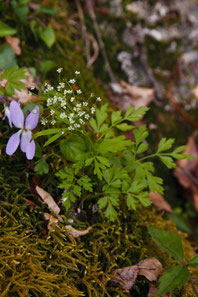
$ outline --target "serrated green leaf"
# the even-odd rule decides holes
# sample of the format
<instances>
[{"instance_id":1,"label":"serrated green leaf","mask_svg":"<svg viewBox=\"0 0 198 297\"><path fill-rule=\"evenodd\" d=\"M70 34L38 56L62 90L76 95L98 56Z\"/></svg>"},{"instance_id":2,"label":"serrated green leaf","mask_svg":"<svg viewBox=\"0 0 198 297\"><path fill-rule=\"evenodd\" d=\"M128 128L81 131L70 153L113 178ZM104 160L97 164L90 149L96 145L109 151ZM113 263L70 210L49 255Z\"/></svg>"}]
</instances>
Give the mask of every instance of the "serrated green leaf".
<instances>
[{"instance_id":1,"label":"serrated green leaf","mask_svg":"<svg viewBox=\"0 0 198 297\"><path fill-rule=\"evenodd\" d=\"M44 158L40 160L36 163L36 164L34 168L34 170L37 174L41 175L46 174L49 172L49 166L45 158Z\"/></svg>"},{"instance_id":2,"label":"serrated green leaf","mask_svg":"<svg viewBox=\"0 0 198 297\"><path fill-rule=\"evenodd\" d=\"M90 125L97 134L99 132L96 121L95 119L91 118L89 122Z\"/></svg>"},{"instance_id":3,"label":"serrated green leaf","mask_svg":"<svg viewBox=\"0 0 198 297\"><path fill-rule=\"evenodd\" d=\"M107 158L105 158L100 156L95 157L97 158L99 162L107 167L111 166L110 165L110 164Z\"/></svg>"},{"instance_id":4,"label":"serrated green leaf","mask_svg":"<svg viewBox=\"0 0 198 297\"><path fill-rule=\"evenodd\" d=\"M110 152L116 152L124 150L125 148L131 144L131 141L126 139L124 135L122 135L112 139L104 139L99 145L97 149L97 151L103 154Z\"/></svg>"},{"instance_id":5,"label":"serrated green leaf","mask_svg":"<svg viewBox=\"0 0 198 297\"><path fill-rule=\"evenodd\" d=\"M105 212L105 217L107 218L111 221L115 221L116 217L117 217L117 213L115 209L111 204L112 203L109 203L107 208Z\"/></svg>"},{"instance_id":6,"label":"serrated green leaf","mask_svg":"<svg viewBox=\"0 0 198 297\"><path fill-rule=\"evenodd\" d=\"M147 178L148 186L151 192L158 192L159 194L163 194L164 189L163 188L161 185L163 184L163 180L161 178L154 176L151 174L147 172L146 176Z\"/></svg>"},{"instance_id":7,"label":"serrated green leaf","mask_svg":"<svg viewBox=\"0 0 198 297\"><path fill-rule=\"evenodd\" d=\"M86 175L83 176L77 181L79 185L85 189L86 190L90 192L93 192L93 187L91 181L91 179Z\"/></svg>"},{"instance_id":8,"label":"serrated green leaf","mask_svg":"<svg viewBox=\"0 0 198 297\"><path fill-rule=\"evenodd\" d=\"M108 201L107 196L103 197L98 200L98 205L100 209L107 207L106 206Z\"/></svg>"},{"instance_id":9,"label":"serrated green leaf","mask_svg":"<svg viewBox=\"0 0 198 297\"><path fill-rule=\"evenodd\" d=\"M134 129L133 132L135 138L136 144L136 148L149 134L145 125L141 125L139 129Z\"/></svg>"},{"instance_id":10,"label":"serrated green leaf","mask_svg":"<svg viewBox=\"0 0 198 297\"><path fill-rule=\"evenodd\" d=\"M55 33L52 27L49 26L49 27L44 30L43 29L40 33L40 37L44 42L47 46L49 48L51 48L55 42L56 38Z\"/></svg>"},{"instance_id":11,"label":"serrated green leaf","mask_svg":"<svg viewBox=\"0 0 198 297\"><path fill-rule=\"evenodd\" d=\"M97 127L99 128L106 119L108 115L106 111L108 106L108 104L104 104L106 105L102 105L100 109L96 109L96 115Z\"/></svg>"},{"instance_id":12,"label":"serrated green leaf","mask_svg":"<svg viewBox=\"0 0 198 297\"><path fill-rule=\"evenodd\" d=\"M125 123L120 124L116 125L116 128L122 131L127 131L132 129L135 127L133 125L129 125Z\"/></svg>"},{"instance_id":13,"label":"serrated green leaf","mask_svg":"<svg viewBox=\"0 0 198 297\"><path fill-rule=\"evenodd\" d=\"M94 157L92 157L85 160L85 166L87 166L91 165L92 161L93 163Z\"/></svg>"},{"instance_id":14,"label":"serrated green leaf","mask_svg":"<svg viewBox=\"0 0 198 297\"><path fill-rule=\"evenodd\" d=\"M3 37L12 35L16 34L17 30L9 26L1 21L0 22L0 37Z\"/></svg>"},{"instance_id":15,"label":"serrated green leaf","mask_svg":"<svg viewBox=\"0 0 198 297\"><path fill-rule=\"evenodd\" d=\"M191 259L188 264L189 265L195 267L193 266L198 266L198 255L197 255Z\"/></svg>"},{"instance_id":16,"label":"serrated green leaf","mask_svg":"<svg viewBox=\"0 0 198 297\"><path fill-rule=\"evenodd\" d=\"M62 153L66 159L67 160L72 162L76 162L80 160L82 155L85 151L85 149L86 149L84 140L78 135L72 134L65 140L61 140L60 144L60 148Z\"/></svg>"},{"instance_id":17,"label":"serrated green leaf","mask_svg":"<svg viewBox=\"0 0 198 297\"><path fill-rule=\"evenodd\" d=\"M27 77L25 74L25 70L21 68L20 70L17 65L15 66L13 66L13 67L6 70L4 72L2 75L2 78L7 80L7 82L5 90L7 96L11 96L14 94L15 90L19 90L24 89L27 87L25 85L21 80L26 78Z\"/></svg>"},{"instance_id":18,"label":"serrated green leaf","mask_svg":"<svg viewBox=\"0 0 198 297\"><path fill-rule=\"evenodd\" d=\"M45 142L43 147L45 147L50 144L52 143L62 136L62 132L60 132L58 133L53 136L48 140Z\"/></svg>"},{"instance_id":19,"label":"serrated green leaf","mask_svg":"<svg viewBox=\"0 0 198 297\"><path fill-rule=\"evenodd\" d=\"M159 155L158 157L159 157L161 161L165 164L167 168L171 169L176 167L176 165L172 158L171 157L163 156Z\"/></svg>"},{"instance_id":20,"label":"serrated green leaf","mask_svg":"<svg viewBox=\"0 0 198 297\"><path fill-rule=\"evenodd\" d=\"M121 110L117 111L112 112L111 117L111 121L112 125L115 123L120 121L121 119L122 121Z\"/></svg>"},{"instance_id":21,"label":"serrated green leaf","mask_svg":"<svg viewBox=\"0 0 198 297\"><path fill-rule=\"evenodd\" d=\"M148 149L148 144L146 143L141 143L138 148L136 154L140 154L144 152Z\"/></svg>"},{"instance_id":22,"label":"serrated green leaf","mask_svg":"<svg viewBox=\"0 0 198 297\"><path fill-rule=\"evenodd\" d=\"M73 193L79 197L81 196L81 187L77 185L73 185L72 189Z\"/></svg>"},{"instance_id":23,"label":"serrated green leaf","mask_svg":"<svg viewBox=\"0 0 198 297\"><path fill-rule=\"evenodd\" d=\"M163 138L160 140L160 142L158 146L157 153L168 150L171 148L175 140L172 138L169 139Z\"/></svg>"},{"instance_id":24,"label":"serrated green leaf","mask_svg":"<svg viewBox=\"0 0 198 297\"><path fill-rule=\"evenodd\" d=\"M144 107L142 106L140 107L130 115L126 115L128 116L125 115L125 117L127 120L132 121L136 121L140 120L141 116L143 116L149 109L148 107Z\"/></svg>"},{"instance_id":25,"label":"serrated green leaf","mask_svg":"<svg viewBox=\"0 0 198 297\"><path fill-rule=\"evenodd\" d=\"M126 118L134 111L135 107L134 106L130 106L127 110L125 114L125 118Z\"/></svg>"},{"instance_id":26,"label":"serrated green leaf","mask_svg":"<svg viewBox=\"0 0 198 297\"><path fill-rule=\"evenodd\" d=\"M149 200L149 196L148 192L141 192L143 193L139 193L137 196L138 199L143 206L146 207L150 206L152 203L150 199Z\"/></svg>"},{"instance_id":27,"label":"serrated green leaf","mask_svg":"<svg viewBox=\"0 0 198 297\"><path fill-rule=\"evenodd\" d=\"M172 232L156 228L152 226L150 226L149 228L148 226L148 231L152 238L157 244L160 247L170 254L173 257L181 262L183 261L184 257L183 253L183 249L181 239L178 235Z\"/></svg>"},{"instance_id":28,"label":"serrated green leaf","mask_svg":"<svg viewBox=\"0 0 198 297\"><path fill-rule=\"evenodd\" d=\"M127 195L127 206L129 209L136 210L136 207L137 201L129 192Z\"/></svg>"},{"instance_id":29,"label":"serrated green leaf","mask_svg":"<svg viewBox=\"0 0 198 297\"><path fill-rule=\"evenodd\" d=\"M179 288L179 289L187 282L190 275L190 273L188 269L179 265L177 265L164 272L159 281L160 281L159 290L157 291L157 295L160 296L168 292L172 292L175 288Z\"/></svg>"},{"instance_id":30,"label":"serrated green leaf","mask_svg":"<svg viewBox=\"0 0 198 297\"><path fill-rule=\"evenodd\" d=\"M100 167L101 169L101 166L99 162L95 159L94 160L94 174L98 176L97 177L101 180L102 180L102 173Z\"/></svg>"}]
</instances>

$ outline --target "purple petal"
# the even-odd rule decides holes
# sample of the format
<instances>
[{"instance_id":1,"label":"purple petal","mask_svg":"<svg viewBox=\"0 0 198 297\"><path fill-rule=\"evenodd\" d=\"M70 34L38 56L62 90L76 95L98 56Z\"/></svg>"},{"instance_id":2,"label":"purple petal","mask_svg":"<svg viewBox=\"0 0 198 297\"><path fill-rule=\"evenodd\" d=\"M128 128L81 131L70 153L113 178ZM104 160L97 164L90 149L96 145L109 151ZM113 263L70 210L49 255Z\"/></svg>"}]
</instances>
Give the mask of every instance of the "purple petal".
<instances>
[{"instance_id":1,"label":"purple petal","mask_svg":"<svg viewBox=\"0 0 198 297\"><path fill-rule=\"evenodd\" d=\"M27 117L25 121L25 128L31 130L35 128L37 126L39 118L39 108L37 105Z\"/></svg>"},{"instance_id":2,"label":"purple petal","mask_svg":"<svg viewBox=\"0 0 198 297\"><path fill-rule=\"evenodd\" d=\"M32 160L35 154L35 143L33 139L32 141L28 143L26 150L26 156L28 160Z\"/></svg>"},{"instance_id":3,"label":"purple petal","mask_svg":"<svg viewBox=\"0 0 198 297\"><path fill-rule=\"evenodd\" d=\"M22 152L26 152L27 149L27 145L28 147L30 141L32 137L32 134L30 130L24 130L22 133L20 144L20 149L21 147Z\"/></svg>"},{"instance_id":4,"label":"purple petal","mask_svg":"<svg viewBox=\"0 0 198 297\"><path fill-rule=\"evenodd\" d=\"M5 117L7 117L9 122L9 125L12 129L12 124L10 110L6 105L5 107L5 111L3 119L4 121Z\"/></svg>"},{"instance_id":5,"label":"purple petal","mask_svg":"<svg viewBox=\"0 0 198 297\"><path fill-rule=\"evenodd\" d=\"M3 104L6 104L6 102L4 98L0 95L0 99L2 100Z\"/></svg>"},{"instance_id":6,"label":"purple petal","mask_svg":"<svg viewBox=\"0 0 198 297\"><path fill-rule=\"evenodd\" d=\"M10 111L12 122L17 128L23 128L24 122L24 117L23 112L19 105L16 101L12 101L10 104Z\"/></svg>"},{"instance_id":7,"label":"purple petal","mask_svg":"<svg viewBox=\"0 0 198 297\"><path fill-rule=\"evenodd\" d=\"M20 140L20 136L21 130L19 130L19 131L15 133L10 137L6 146L6 154L11 155L17 150Z\"/></svg>"}]
</instances>

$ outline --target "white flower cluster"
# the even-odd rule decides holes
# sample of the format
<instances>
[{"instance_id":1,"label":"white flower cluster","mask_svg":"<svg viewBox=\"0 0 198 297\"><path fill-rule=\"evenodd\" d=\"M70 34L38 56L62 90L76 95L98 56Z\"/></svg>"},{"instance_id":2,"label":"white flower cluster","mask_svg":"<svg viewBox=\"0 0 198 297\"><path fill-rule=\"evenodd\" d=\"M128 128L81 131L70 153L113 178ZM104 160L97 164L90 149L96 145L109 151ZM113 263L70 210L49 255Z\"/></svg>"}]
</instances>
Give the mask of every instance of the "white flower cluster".
<instances>
[{"instance_id":1,"label":"white flower cluster","mask_svg":"<svg viewBox=\"0 0 198 297\"><path fill-rule=\"evenodd\" d=\"M44 93L48 93L47 96L48 96L46 104L48 108L49 106L51 120L47 119L42 119L40 124L46 125L49 121L53 126L58 122L63 122L68 125L67 128L68 130L72 131L76 129L81 129L83 125L85 125L87 120L90 118L90 115L94 114L96 110L94 106L90 106L90 110L88 101L95 95L92 93L89 99L82 102L81 95L82 91L75 86L76 79L72 78L68 82L64 81L59 82L58 86L55 88L49 84L45 82L45 89ZM58 67L57 72L60 74L63 69ZM95 101L101 101L101 97L97 97ZM80 72L76 70L75 73L76 76L80 74ZM67 89L67 85L69 86Z\"/></svg>"}]
</instances>

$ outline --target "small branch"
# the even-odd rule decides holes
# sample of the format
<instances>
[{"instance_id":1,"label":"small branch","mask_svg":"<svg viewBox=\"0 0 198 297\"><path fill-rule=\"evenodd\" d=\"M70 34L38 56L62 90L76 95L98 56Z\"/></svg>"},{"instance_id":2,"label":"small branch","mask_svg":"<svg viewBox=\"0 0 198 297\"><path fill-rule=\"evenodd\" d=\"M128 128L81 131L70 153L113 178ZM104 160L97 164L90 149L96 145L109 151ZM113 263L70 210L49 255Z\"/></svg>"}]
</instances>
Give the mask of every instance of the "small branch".
<instances>
[{"instance_id":1,"label":"small branch","mask_svg":"<svg viewBox=\"0 0 198 297\"><path fill-rule=\"evenodd\" d=\"M85 43L85 49L87 61L87 63L89 62L91 58L89 45L89 41L88 37L87 30L84 17L83 10L79 1L80 0L75 0L76 5L78 12L79 17L81 24L82 36Z\"/></svg>"},{"instance_id":2,"label":"small branch","mask_svg":"<svg viewBox=\"0 0 198 297\"><path fill-rule=\"evenodd\" d=\"M191 276L190 275L189 280L195 293L196 297L198 297L198 292L194 284Z\"/></svg>"},{"instance_id":3,"label":"small branch","mask_svg":"<svg viewBox=\"0 0 198 297\"><path fill-rule=\"evenodd\" d=\"M105 48L105 47L100 30L99 26L97 22L96 16L95 14L93 5L92 0L86 0L86 4L87 4L88 11L93 22L95 32L97 36L98 41L103 57L105 62L105 66L106 70L109 75L110 78L112 82L115 82L116 80L110 65L107 54Z\"/></svg>"},{"instance_id":4,"label":"small branch","mask_svg":"<svg viewBox=\"0 0 198 297\"><path fill-rule=\"evenodd\" d=\"M184 110L176 101L172 87L170 86L168 89L167 93L167 97L177 111L181 114L185 121L192 125L193 127L198 128L198 123L188 116L188 115Z\"/></svg>"}]
</instances>

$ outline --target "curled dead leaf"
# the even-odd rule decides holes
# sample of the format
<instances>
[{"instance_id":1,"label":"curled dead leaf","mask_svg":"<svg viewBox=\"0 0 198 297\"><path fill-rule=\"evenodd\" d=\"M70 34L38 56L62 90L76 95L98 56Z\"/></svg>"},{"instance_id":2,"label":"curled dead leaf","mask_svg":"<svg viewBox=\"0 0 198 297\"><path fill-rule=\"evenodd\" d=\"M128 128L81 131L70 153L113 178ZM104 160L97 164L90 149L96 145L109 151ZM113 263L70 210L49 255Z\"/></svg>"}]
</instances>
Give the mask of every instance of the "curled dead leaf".
<instances>
[{"instance_id":1,"label":"curled dead leaf","mask_svg":"<svg viewBox=\"0 0 198 297\"><path fill-rule=\"evenodd\" d=\"M117 269L112 272L112 276L111 281L112 283L122 285L126 290L130 290L136 281L138 275L142 275L146 277L149 281L156 281L159 275L161 275L163 271L162 264L155 258L149 258L139 262L138 264L118 269Z\"/></svg>"},{"instance_id":2,"label":"curled dead leaf","mask_svg":"<svg viewBox=\"0 0 198 297\"><path fill-rule=\"evenodd\" d=\"M38 186L35 187L37 188L35 188L37 192L42 199L48 206L51 211L57 215L60 213L60 209L56 203L51 195L46 191Z\"/></svg>"},{"instance_id":3,"label":"curled dead leaf","mask_svg":"<svg viewBox=\"0 0 198 297\"><path fill-rule=\"evenodd\" d=\"M149 197L150 195L151 200L155 207L159 210L163 210L169 213L172 213L173 212L171 207L167 201L166 201L162 195L156 192L150 192Z\"/></svg>"},{"instance_id":4,"label":"curled dead leaf","mask_svg":"<svg viewBox=\"0 0 198 297\"><path fill-rule=\"evenodd\" d=\"M8 36L4 37L6 38L7 43L11 46L13 50L16 55L21 55L21 49L19 45L20 41L19 38Z\"/></svg>"},{"instance_id":5,"label":"curled dead leaf","mask_svg":"<svg viewBox=\"0 0 198 297\"><path fill-rule=\"evenodd\" d=\"M68 226L65 226L65 229L69 230L69 234L70 234L74 237L78 237L88 234L92 228L93 227L88 227L87 229L80 231L82 230L77 230L70 225L66 225Z\"/></svg>"},{"instance_id":6,"label":"curled dead leaf","mask_svg":"<svg viewBox=\"0 0 198 297\"><path fill-rule=\"evenodd\" d=\"M139 275L141 275L145 276L148 280L152 282L157 280L158 276L162 274L163 270L162 265L159 260L153 257L154 258L150 258L140 261L137 265L139 269Z\"/></svg>"},{"instance_id":7,"label":"curled dead leaf","mask_svg":"<svg viewBox=\"0 0 198 297\"><path fill-rule=\"evenodd\" d=\"M116 104L118 103L120 104L123 111L127 110L129 106L133 105L136 109L140 107L141 106L147 106L150 104L154 97L154 89L150 88L146 88L134 86L129 84L124 81L119 81L121 82L112 83L111 86L112 89L115 94L115 97L114 99ZM117 95L119 95L119 99L117 101L116 96ZM121 101L120 99L121 96Z\"/></svg>"},{"instance_id":8,"label":"curled dead leaf","mask_svg":"<svg viewBox=\"0 0 198 297\"><path fill-rule=\"evenodd\" d=\"M197 209L198 211L198 185L197 187L198 181L198 149L195 140L198 134L198 131L195 131L188 139L187 145L185 150L183 153L187 154L191 154L191 155L196 158L192 160L185 159L183 160L179 160L178 163L179 167L178 167L174 170L174 174L177 178L179 182L184 188L188 189L192 192L192 196L195 209Z\"/></svg>"}]
</instances>

